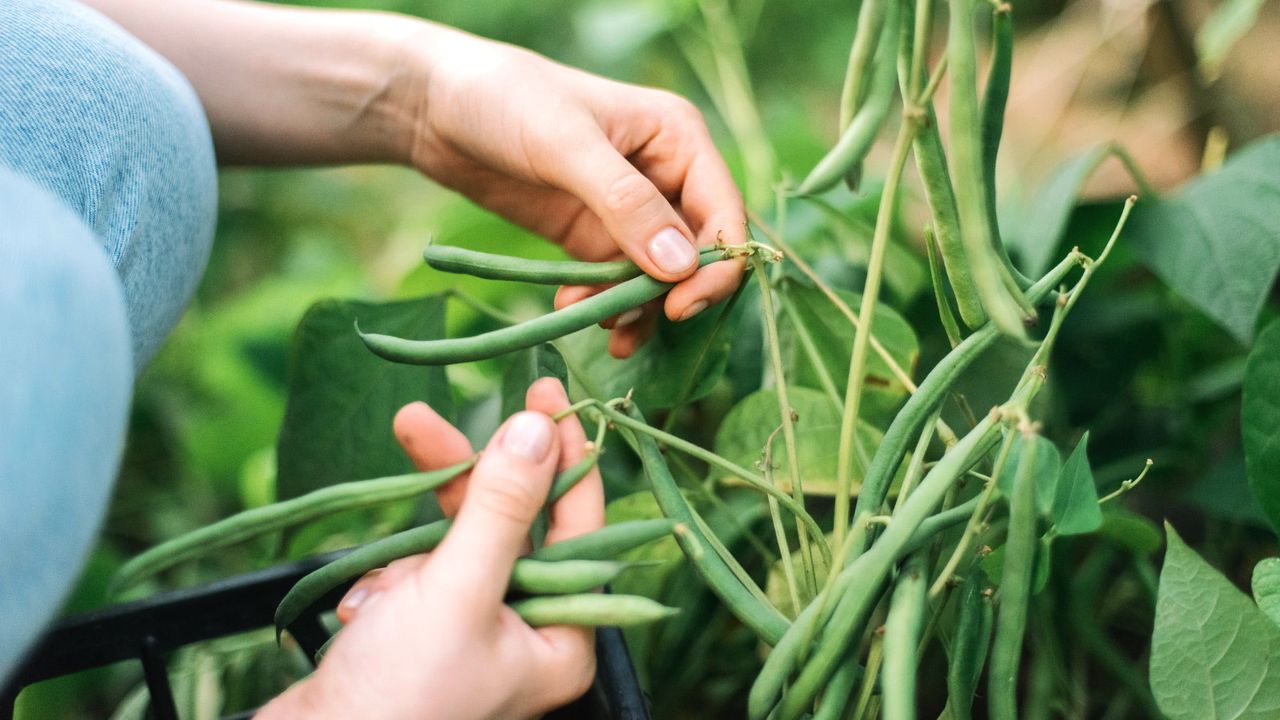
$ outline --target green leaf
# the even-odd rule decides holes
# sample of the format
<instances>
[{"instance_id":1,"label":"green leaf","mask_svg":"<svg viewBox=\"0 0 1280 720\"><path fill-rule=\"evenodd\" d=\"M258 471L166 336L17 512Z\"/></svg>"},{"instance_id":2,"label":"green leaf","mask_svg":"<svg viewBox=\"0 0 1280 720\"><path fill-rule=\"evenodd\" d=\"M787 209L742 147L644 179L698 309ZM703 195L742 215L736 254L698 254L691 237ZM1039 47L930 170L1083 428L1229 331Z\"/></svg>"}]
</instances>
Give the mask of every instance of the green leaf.
<instances>
[{"instance_id":1,"label":"green leaf","mask_svg":"<svg viewBox=\"0 0 1280 720\"><path fill-rule=\"evenodd\" d=\"M1009 232L1006 242L1018 253L1020 269L1031 277L1038 277L1048 270L1055 257L1059 243L1066 229L1084 183L1112 151L1112 147L1104 145L1070 158L1055 168L1036 194L1019 231Z\"/></svg>"},{"instance_id":2,"label":"green leaf","mask_svg":"<svg viewBox=\"0 0 1280 720\"><path fill-rule=\"evenodd\" d=\"M1229 158L1220 171L1191 180L1174 197L1138 202L1124 235L1149 267L1176 292L1245 344L1252 338L1255 320L1280 267L1280 215L1274 211L1280 203L1280 137L1274 136L1254 143Z\"/></svg>"},{"instance_id":3,"label":"green leaf","mask_svg":"<svg viewBox=\"0 0 1280 720\"><path fill-rule=\"evenodd\" d=\"M797 455L802 474L803 489L807 495L833 496L837 487L837 464L841 416L821 392L803 387L789 387L788 397L798 418L796 425ZM763 449L769 437L781 424L775 389L765 389L750 394L731 409L717 432L714 445L715 452L746 468L755 469L763 456ZM865 463L883 438L879 430L860 420L855 436L863 452L854 454L854 492L859 487L865 471ZM773 443L772 461L774 483L790 493L789 465L783 439L780 432Z\"/></svg>"},{"instance_id":4,"label":"green leaf","mask_svg":"<svg viewBox=\"0 0 1280 720\"><path fill-rule=\"evenodd\" d=\"M564 359L558 351L549 343L543 344L515 353L509 362L502 378L502 395L501 418L506 418L515 413L524 410L527 390L534 381L544 377L552 377L558 379L567 389L568 375Z\"/></svg>"},{"instance_id":5,"label":"green leaf","mask_svg":"<svg viewBox=\"0 0 1280 720\"><path fill-rule=\"evenodd\" d=\"M1086 432L1064 464L1058 480L1051 516L1058 534L1063 536L1090 533L1101 527L1103 519L1098 500L1095 483L1087 455L1088 432Z\"/></svg>"},{"instance_id":6,"label":"green leaf","mask_svg":"<svg viewBox=\"0 0 1280 720\"><path fill-rule=\"evenodd\" d=\"M1276 625L1280 627L1280 558L1266 558L1255 565L1252 577L1252 589L1255 601L1259 607Z\"/></svg>"},{"instance_id":7,"label":"green leaf","mask_svg":"<svg viewBox=\"0 0 1280 720\"><path fill-rule=\"evenodd\" d=\"M442 335L446 303L440 295L410 300L382 303L329 300L316 303L307 312L296 330L290 361L289 395L277 446L277 494L280 499L290 498L338 482L414 471L394 437L391 424L395 413L406 403L422 400L448 419L453 413L452 395L443 368L393 364L376 357L363 346L353 328L355 319L404 337L435 338Z\"/></svg>"},{"instance_id":8,"label":"green leaf","mask_svg":"<svg viewBox=\"0 0 1280 720\"><path fill-rule=\"evenodd\" d=\"M1266 0L1223 0L1214 9L1201 26L1195 38L1196 53L1202 73L1208 78L1215 79L1220 73L1222 65L1235 42L1252 28L1257 19L1259 12Z\"/></svg>"},{"instance_id":9,"label":"green leaf","mask_svg":"<svg viewBox=\"0 0 1280 720\"><path fill-rule=\"evenodd\" d=\"M1062 471L1062 463L1059 452L1053 443L1039 435L1019 435L1015 440L997 481L997 487L1006 498L1011 497L1015 475L1024 452L1034 452L1032 469L1036 482L1036 505L1040 515L1049 516L1056 502L1056 487Z\"/></svg>"},{"instance_id":10,"label":"green leaf","mask_svg":"<svg viewBox=\"0 0 1280 720\"><path fill-rule=\"evenodd\" d=\"M1099 531L1100 535L1107 540L1128 550L1131 554L1142 557L1150 556L1161 547L1162 541L1158 527L1148 518L1117 507L1109 507L1103 514L1103 523Z\"/></svg>"},{"instance_id":11,"label":"green leaf","mask_svg":"<svg viewBox=\"0 0 1280 720\"><path fill-rule=\"evenodd\" d=\"M1247 718L1261 720L1280 717L1280 630L1248 598L1183 542L1174 529L1166 523L1168 547L1160 577L1150 661L1150 684L1157 703L1170 720L1203 720L1207 718Z\"/></svg>"},{"instance_id":12,"label":"green leaf","mask_svg":"<svg viewBox=\"0 0 1280 720\"><path fill-rule=\"evenodd\" d=\"M687 321L676 323L661 319L654 335L626 360L615 359L607 351L608 332L600 328L589 328L561 339L557 344L572 372L588 391L602 399L621 397L632 391L638 404L647 410L668 408L675 404L688 384L701 355L702 359L688 401L707 395L723 375L738 311L728 319L714 339L710 337L722 306L716 306ZM703 352L709 341L710 346L704 357Z\"/></svg>"},{"instance_id":13,"label":"green leaf","mask_svg":"<svg viewBox=\"0 0 1280 720\"><path fill-rule=\"evenodd\" d=\"M795 316L807 331L816 348L818 356L842 400L847 388L851 348L854 340L854 327L820 290L788 280L783 301L791 303ZM869 347L865 376L861 416L874 424L887 424L908 391L879 354ZM913 375L919 360L919 346L915 332L902 316L883 303L878 303L874 315L871 332L908 376ZM817 369L801 347L791 318L784 315L780 325L780 340L789 353L792 382L811 388L823 388ZM861 295L837 290L837 294L857 313L861 301Z\"/></svg>"},{"instance_id":14,"label":"green leaf","mask_svg":"<svg viewBox=\"0 0 1280 720\"><path fill-rule=\"evenodd\" d=\"M1271 323L1259 336L1247 362L1243 391L1242 411L1242 428L1249 485L1276 531L1280 533L1280 319Z\"/></svg>"}]
</instances>

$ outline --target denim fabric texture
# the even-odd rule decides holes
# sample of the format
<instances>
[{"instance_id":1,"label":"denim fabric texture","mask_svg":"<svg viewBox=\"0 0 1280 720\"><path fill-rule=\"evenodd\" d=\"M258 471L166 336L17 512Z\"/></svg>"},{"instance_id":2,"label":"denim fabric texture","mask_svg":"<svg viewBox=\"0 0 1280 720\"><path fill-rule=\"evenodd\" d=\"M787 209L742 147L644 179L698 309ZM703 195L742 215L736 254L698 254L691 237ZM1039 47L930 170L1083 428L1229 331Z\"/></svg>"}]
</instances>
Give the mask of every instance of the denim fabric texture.
<instances>
[{"instance_id":1,"label":"denim fabric texture","mask_svg":"<svg viewBox=\"0 0 1280 720\"><path fill-rule=\"evenodd\" d=\"M66 0L0 0L0 379L0 618L0 682L5 678L63 603L96 539L120 462L134 377L152 357L189 302L207 261L216 214L216 171L209 128L194 90L172 65L96 11Z\"/></svg>"},{"instance_id":2,"label":"denim fabric texture","mask_svg":"<svg viewBox=\"0 0 1280 720\"><path fill-rule=\"evenodd\" d=\"M53 194L9 170L0 168L0 339L0 441L0 621L0 679L43 628L64 597L95 540L122 452L133 373L125 306L120 284L99 239L73 211Z\"/></svg>"},{"instance_id":3,"label":"denim fabric texture","mask_svg":"<svg viewBox=\"0 0 1280 720\"><path fill-rule=\"evenodd\" d=\"M189 302L207 261L216 215L216 172L211 135L196 94L184 77L168 62L96 11L68 0L3 0L0 4L0 162L56 194L99 237L123 283L131 331L135 369L140 371L155 353Z\"/></svg>"}]
</instances>

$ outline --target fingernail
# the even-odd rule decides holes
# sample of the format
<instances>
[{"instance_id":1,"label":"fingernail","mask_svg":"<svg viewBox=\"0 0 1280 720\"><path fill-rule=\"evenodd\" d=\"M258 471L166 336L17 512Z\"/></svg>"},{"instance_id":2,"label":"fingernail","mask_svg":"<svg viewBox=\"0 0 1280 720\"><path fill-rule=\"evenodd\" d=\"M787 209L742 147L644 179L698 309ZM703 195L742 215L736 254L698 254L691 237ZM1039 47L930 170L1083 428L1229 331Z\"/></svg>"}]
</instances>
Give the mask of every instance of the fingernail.
<instances>
[{"instance_id":1,"label":"fingernail","mask_svg":"<svg viewBox=\"0 0 1280 720\"><path fill-rule=\"evenodd\" d=\"M672 227L667 227L660 231L649 241L648 248L649 257L659 268L668 273L680 273L688 269L697 262L698 254L691 243L678 231Z\"/></svg>"},{"instance_id":2,"label":"fingernail","mask_svg":"<svg viewBox=\"0 0 1280 720\"><path fill-rule=\"evenodd\" d=\"M709 303L705 300L698 300L687 307L680 317L681 321L687 320L697 315L707 308Z\"/></svg>"},{"instance_id":3,"label":"fingernail","mask_svg":"<svg viewBox=\"0 0 1280 720\"><path fill-rule=\"evenodd\" d=\"M342 604L346 607L352 610L356 610L366 601L369 596L369 591L365 588L357 588L353 590L343 599Z\"/></svg>"},{"instance_id":4,"label":"fingernail","mask_svg":"<svg viewBox=\"0 0 1280 720\"><path fill-rule=\"evenodd\" d=\"M501 440L501 448L506 452L534 462L540 462L546 457L551 445L551 424L549 418L539 413L531 412L522 412L513 416L507 425Z\"/></svg>"},{"instance_id":5,"label":"fingernail","mask_svg":"<svg viewBox=\"0 0 1280 720\"><path fill-rule=\"evenodd\" d=\"M624 327L637 321L642 316L643 312L641 308L634 308L618 315L614 325L614 329Z\"/></svg>"}]
</instances>

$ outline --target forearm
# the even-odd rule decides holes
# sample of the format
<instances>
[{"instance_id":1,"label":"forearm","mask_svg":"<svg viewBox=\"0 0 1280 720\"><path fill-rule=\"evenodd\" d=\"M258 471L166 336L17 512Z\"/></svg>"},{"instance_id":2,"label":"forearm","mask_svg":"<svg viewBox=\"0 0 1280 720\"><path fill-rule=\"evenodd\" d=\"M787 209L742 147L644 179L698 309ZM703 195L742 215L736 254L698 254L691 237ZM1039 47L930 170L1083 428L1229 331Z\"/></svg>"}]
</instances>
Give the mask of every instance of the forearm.
<instances>
[{"instance_id":1,"label":"forearm","mask_svg":"<svg viewBox=\"0 0 1280 720\"><path fill-rule=\"evenodd\" d=\"M421 64L405 62L407 43L429 43L452 32L426 22L395 15L365 12L315 10L233 0L85 0L173 62L193 84L208 115L220 161L224 164L315 164L357 162L407 162L412 141L412 116L423 110L406 99L427 97L412 86L427 81Z\"/></svg>"}]
</instances>

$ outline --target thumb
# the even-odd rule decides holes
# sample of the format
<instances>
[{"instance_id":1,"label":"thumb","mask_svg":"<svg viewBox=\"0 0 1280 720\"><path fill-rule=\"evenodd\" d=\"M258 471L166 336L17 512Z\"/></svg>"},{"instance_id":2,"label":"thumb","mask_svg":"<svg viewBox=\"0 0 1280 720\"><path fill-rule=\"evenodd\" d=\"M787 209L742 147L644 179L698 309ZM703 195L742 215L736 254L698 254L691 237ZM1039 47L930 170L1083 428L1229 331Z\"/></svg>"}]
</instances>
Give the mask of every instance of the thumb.
<instances>
[{"instance_id":1,"label":"thumb","mask_svg":"<svg viewBox=\"0 0 1280 720\"><path fill-rule=\"evenodd\" d=\"M690 276L698 266L699 255L687 225L653 182L634 167L597 129L582 143L586 147L581 151L564 155L559 184L580 200L600 219L606 230L622 251L648 275L666 282L675 282Z\"/></svg>"},{"instance_id":2,"label":"thumb","mask_svg":"<svg viewBox=\"0 0 1280 720\"><path fill-rule=\"evenodd\" d=\"M467 602L501 602L515 559L523 550L532 523L545 501L559 457L559 439L553 422L546 414L525 411L515 414L496 432L470 476L465 496L453 526L428 565L433 572L443 572L457 596Z\"/></svg>"}]
</instances>

